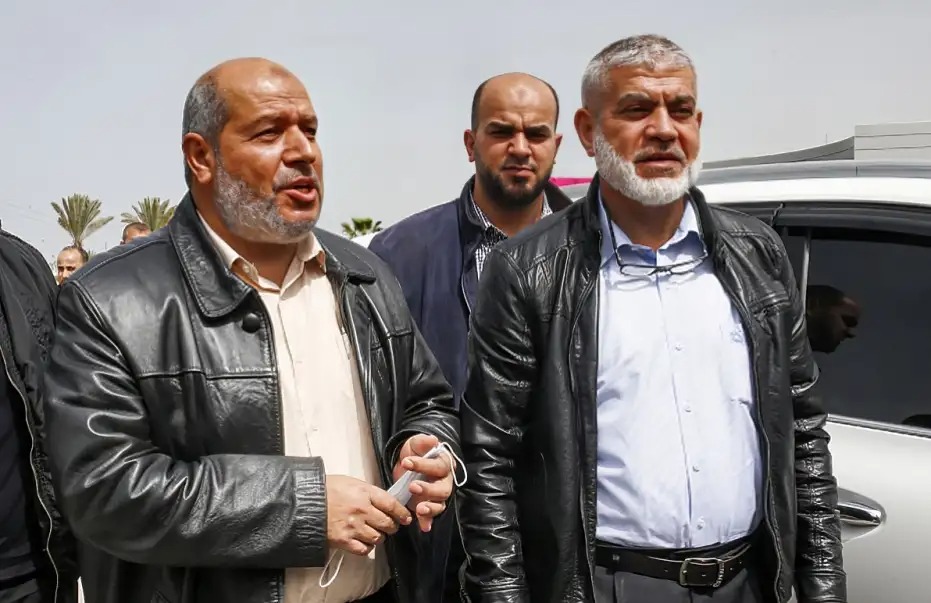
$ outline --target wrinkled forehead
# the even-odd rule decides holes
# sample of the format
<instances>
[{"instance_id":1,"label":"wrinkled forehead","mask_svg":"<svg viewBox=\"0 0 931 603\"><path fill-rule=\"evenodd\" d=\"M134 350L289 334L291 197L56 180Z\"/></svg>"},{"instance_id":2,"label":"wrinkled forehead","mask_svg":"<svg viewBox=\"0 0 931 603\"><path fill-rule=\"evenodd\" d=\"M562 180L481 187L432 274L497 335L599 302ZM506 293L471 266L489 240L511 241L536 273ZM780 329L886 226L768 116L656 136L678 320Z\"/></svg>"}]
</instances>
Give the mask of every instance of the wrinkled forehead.
<instances>
[{"instance_id":1,"label":"wrinkled forehead","mask_svg":"<svg viewBox=\"0 0 931 603\"><path fill-rule=\"evenodd\" d=\"M654 68L644 65L620 66L609 69L605 89L605 100L609 103L617 102L625 98L643 97L656 101L669 101L675 99L690 99L697 102L697 83L695 73L691 68L679 66L658 66Z\"/></svg>"},{"instance_id":2,"label":"wrinkled forehead","mask_svg":"<svg viewBox=\"0 0 931 603\"><path fill-rule=\"evenodd\" d=\"M250 77L243 77L223 88L229 118L231 122L249 122L268 117L290 116L296 118L309 118L314 116L314 109L309 96L303 84L293 75L267 71Z\"/></svg>"},{"instance_id":3,"label":"wrinkled forehead","mask_svg":"<svg viewBox=\"0 0 931 603\"><path fill-rule=\"evenodd\" d=\"M517 128L546 126L552 129L556 116L555 100L550 92L544 93L535 87L527 86L509 86L486 90L482 96L479 112L479 123L483 126L490 124L505 124Z\"/></svg>"}]
</instances>

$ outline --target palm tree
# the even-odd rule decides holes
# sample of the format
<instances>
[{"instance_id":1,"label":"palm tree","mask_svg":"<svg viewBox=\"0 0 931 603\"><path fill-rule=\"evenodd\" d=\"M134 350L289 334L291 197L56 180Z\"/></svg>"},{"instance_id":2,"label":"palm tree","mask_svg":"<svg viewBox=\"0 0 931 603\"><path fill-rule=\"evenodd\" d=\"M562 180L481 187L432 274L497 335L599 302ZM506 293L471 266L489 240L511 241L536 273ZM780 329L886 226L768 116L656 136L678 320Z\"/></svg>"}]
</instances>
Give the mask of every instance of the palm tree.
<instances>
[{"instance_id":1,"label":"palm tree","mask_svg":"<svg viewBox=\"0 0 931 603\"><path fill-rule=\"evenodd\" d=\"M351 239L364 235L380 232L382 230L381 221L376 221L369 217L351 218L351 222L344 222L341 226L345 235Z\"/></svg>"},{"instance_id":2,"label":"palm tree","mask_svg":"<svg viewBox=\"0 0 931 603\"><path fill-rule=\"evenodd\" d=\"M84 241L114 218L109 216L101 217L101 201L92 199L86 194L73 194L62 199L61 204L52 201L51 205L58 217L58 224L71 236L73 245L84 249Z\"/></svg>"},{"instance_id":3,"label":"palm tree","mask_svg":"<svg viewBox=\"0 0 931 603\"><path fill-rule=\"evenodd\" d=\"M174 213L175 207L170 204L170 199L162 200L158 197L145 197L142 201L132 206L132 212L123 212L121 215L121 222L125 224L130 224L136 222L140 222L144 224L153 232L167 225Z\"/></svg>"}]
</instances>

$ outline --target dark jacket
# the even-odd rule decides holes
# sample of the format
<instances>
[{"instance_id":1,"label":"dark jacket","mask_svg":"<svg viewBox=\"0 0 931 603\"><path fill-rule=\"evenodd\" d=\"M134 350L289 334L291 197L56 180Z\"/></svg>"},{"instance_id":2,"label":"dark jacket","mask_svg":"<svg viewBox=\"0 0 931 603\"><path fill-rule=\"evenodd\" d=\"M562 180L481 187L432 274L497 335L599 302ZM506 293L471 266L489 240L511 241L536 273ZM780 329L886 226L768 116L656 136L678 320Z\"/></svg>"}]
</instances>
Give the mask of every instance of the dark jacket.
<instances>
[{"instance_id":1,"label":"dark jacket","mask_svg":"<svg viewBox=\"0 0 931 603\"><path fill-rule=\"evenodd\" d=\"M14 407L14 415L20 423L20 435L30 454L22 462L30 482L24 485L24 491L29 500L29 510L35 516L36 526L31 526L32 548L37 566L42 600L57 603L70 603L77 600L77 575L73 539L58 509L47 462L42 380L54 333L55 320L54 305L57 288L48 264L37 250L11 234L0 230L0 301L5 322L0 329L0 353L4 374L15 397L9 401Z\"/></svg>"},{"instance_id":2,"label":"dark jacket","mask_svg":"<svg viewBox=\"0 0 931 603\"><path fill-rule=\"evenodd\" d=\"M469 383L461 406L462 442L470 480L460 492L460 514L469 562L465 587L473 602L592 602L592 577L596 515L596 403L598 282L601 242L596 177L585 200L497 247L487 260L473 315ZM780 238L761 222L731 210L708 206L698 189L691 191L716 273L743 320L751 346L758 413L756 417L765 471L764 553L771 591L780 603L788 600L795 582L802 602L842 602L846 600L836 493L825 427L826 414L811 389L818 375L806 335L803 302Z\"/></svg>"},{"instance_id":3,"label":"dark jacket","mask_svg":"<svg viewBox=\"0 0 931 603\"><path fill-rule=\"evenodd\" d=\"M412 315L457 396L461 395L465 388L467 368L467 345L470 309L474 304L478 281L474 253L483 236L482 223L474 211L470 199L475 177L468 180L458 198L415 214L381 232L373 238L368 247L388 264L399 280ZM558 187L548 183L545 189L546 199L554 213L573 203Z\"/></svg>"},{"instance_id":4,"label":"dark jacket","mask_svg":"<svg viewBox=\"0 0 931 603\"><path fill-rule=\"evenodd\" d=\"M458 198L410 216L375 236L368 247L388 264L397 276L414 319L435 355L458 400L465 388L467 369L467 345L470 309L474 303L478 280L474 252L483 239L483 225L473 208L470 195L474 185L474 177L468 180ZM432 554L424 556L425 564L420 574L431 581L422 583L423 597L431 602L460 600L458 571L464 560L454 514L448 514L436 522L431 533ZM554 212L564 209L572 203L557 186L547 184L545 191L547 201Z\"/></svg>"},{"instance_id":5,"label":"dark jacket","mask_svg":"<svg viewBox=\"0 0 931 603\"><path fill-rule=\"evenodd\" d=\"M270 319L256 291L230 272L213 248L188 195L167 228L99 256L63 286L58 301L59 323L48 379L48 425L54 443L49 455L62 504L78 538L88 546L81 559L85 589L92 603L276 603L283 600L283 567L322 567L328 559L325 469L321 457L283 457L281 404ZM338 305L354 349L383 480L388 483L401 444L414 433L432 434L458 448L458 427L449 387L410 317L396 281L380 260L349 240L318 230L316 234L326 253L327 274L338 286ZM399 601L410 601L415 526L387 539L387 549Z\"/></svg>"}]
</instances>

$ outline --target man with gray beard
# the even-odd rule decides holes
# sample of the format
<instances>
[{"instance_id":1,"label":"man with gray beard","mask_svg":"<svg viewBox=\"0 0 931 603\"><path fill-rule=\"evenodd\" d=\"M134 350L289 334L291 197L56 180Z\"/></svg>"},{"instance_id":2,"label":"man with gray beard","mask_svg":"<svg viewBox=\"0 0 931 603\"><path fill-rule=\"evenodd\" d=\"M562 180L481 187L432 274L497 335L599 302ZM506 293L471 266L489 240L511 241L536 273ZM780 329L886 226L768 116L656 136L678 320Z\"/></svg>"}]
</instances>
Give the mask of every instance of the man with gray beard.
<instances>
[{"instance_id":1,"label":"man with gray beard","mask_svg":"<svg viewBox=\"0 0 931 603\"><path fill-rule=\"evenodd\" d=\"M169 225L136 244L101 254L62 287L58 300L59 321L47 379L47 425L52 471L64 512L82 545L81 572L86 599L95 603L276 603L413 602L419 537L444 510L453 486L452 459L458 455L458 426L449 387L408 312L401 289L383 262L360 246L315 227L324 197L322 156L317 137L319 118L302 83L282 66L260 59L239 59L219 65L197 80L184 107L182 147L189 190ZM385 490L410 469L423 475L406 488L412 496L406 505ZM435 446L442 446L439 457L424 457Z\"/></svg>"},{"instance_id":2,"label":"man with gray beard","mask_svg":"<svg viewBox=\"0 0 931 603\"><path fill-rule=\"evenodd\" d=\"M785 603L795 589L799 603L847 601L835 491L823 407L812 391L818 375L806 334L805 308L781 240L769 227L745 215L708 205L695 183L699 171L700 125L695 68L687 53L668 39L648 34L619 40L598 53L586 67L575 125L581 142L599 169L586 198L548 221L498 245L488 256L472 317L469 379L460 409L464 458L471 480L459 493L459 512L468 561L464 589L472 602Z\"/></svg>"}]
</instances>

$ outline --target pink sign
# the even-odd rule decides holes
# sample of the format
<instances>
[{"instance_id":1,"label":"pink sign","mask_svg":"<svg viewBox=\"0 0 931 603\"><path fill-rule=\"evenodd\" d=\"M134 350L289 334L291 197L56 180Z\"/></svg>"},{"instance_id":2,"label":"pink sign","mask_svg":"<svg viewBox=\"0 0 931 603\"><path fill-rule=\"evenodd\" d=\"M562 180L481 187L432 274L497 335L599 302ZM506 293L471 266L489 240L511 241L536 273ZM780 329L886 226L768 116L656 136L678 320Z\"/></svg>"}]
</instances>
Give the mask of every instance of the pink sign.
<instances>
[{"instance_id":1,"label":"pink sign","mask_svg":"<svg viewBox=\"0 0 931 603\"><path fill-rule=\"evenodd\" d=\"M555 185L561 187L571 185L579 184L583 184L591 182L592 178L590 177L553 177L549 180Z\"/></svg>"}]
</instances>

